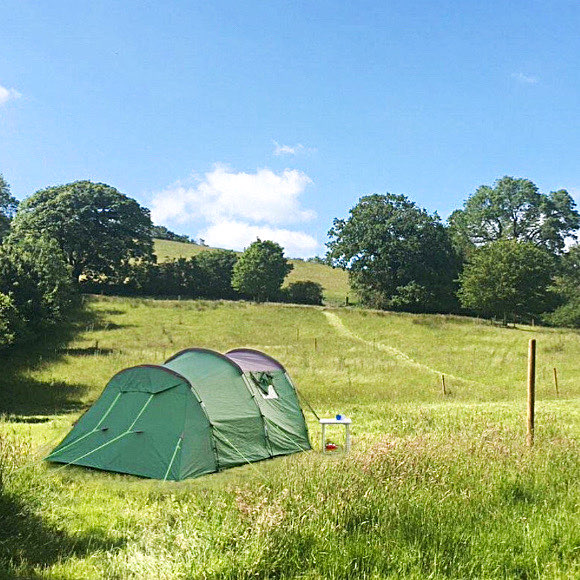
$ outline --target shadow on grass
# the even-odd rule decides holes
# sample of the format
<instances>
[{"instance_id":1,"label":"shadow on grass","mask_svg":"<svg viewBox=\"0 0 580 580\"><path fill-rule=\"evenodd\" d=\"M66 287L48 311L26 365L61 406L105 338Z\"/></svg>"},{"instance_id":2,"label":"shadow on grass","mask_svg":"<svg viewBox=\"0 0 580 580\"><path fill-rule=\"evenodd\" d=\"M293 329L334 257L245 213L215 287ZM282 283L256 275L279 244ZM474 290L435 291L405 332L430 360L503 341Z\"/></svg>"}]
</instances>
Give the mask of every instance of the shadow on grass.
<instances>
[{"instance_id":1,"label":"shadow on grass","mask_svg":"<svg viewBox=\"0 0 580 580\"><path fill-rule=\"evenodd\" d=\"M71 557L82 556L96 552L114 549L123 545L125 541L105 537L100 533L70 535L53 525L46 522L40 517L32 512L21 500L0 490L0 577L8 579L26 578L32 579L41 577L32 569L47 567Z\"/></svg>"},{"instance_id":2,"label":"shadow on grass","mask_svg":"<svg viewBox=\"0 0 580 580\"><path fill-rule=\"evenodd\" d=\"M41 368L48 363L56 362L68 353L66 345L70 343L77 334L102 323L102 315L80 306L71 312L69 319L56 328L44 332L33 342L28 342L0 352L0 368L2 369L0 407L0 414L21 416L20 420L24 421L26 416L56 414L78 410L85 406L81 399L90 387L80 382L74 383L58 381L40 381L30 377L30 371ZM93 349L70 349L75 354L82 355L94 354Z\"/></svg>"},{"instance_id":3,"label":"shadow on grass","mask_svg":"<svg viewBox=\"0 0 580 580\"><path fill-rule=\"evenodd\" d=\"M2 419L7 422L17 423L38 424L49 422L52 418L48 417L26 416L12 415Z\"/></svg>"}]
</instances>

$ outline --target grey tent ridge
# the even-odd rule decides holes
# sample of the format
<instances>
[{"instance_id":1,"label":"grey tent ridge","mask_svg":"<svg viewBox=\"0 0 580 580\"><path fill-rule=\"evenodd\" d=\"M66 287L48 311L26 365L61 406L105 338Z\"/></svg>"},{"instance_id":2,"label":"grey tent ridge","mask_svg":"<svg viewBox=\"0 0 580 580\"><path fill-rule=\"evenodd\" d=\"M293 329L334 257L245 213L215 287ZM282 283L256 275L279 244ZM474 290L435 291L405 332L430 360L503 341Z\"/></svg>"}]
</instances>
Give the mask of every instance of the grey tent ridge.
<instances>
[{"instance_id":1,"label":"grey tent ridge","mask_svg":"<svg viewBox=\"0 0 580 580\"><path fill-rule=\"evenodd\" d=\"M295 388L285 368L273 358L256 350L241 348L223 354L203 348L189 348L174 355L162 365L141 365L125 369L113 376L98 399L46 459L51 462L70 464L158 479L178 481L269 458L304 451L311 449L305 421Z\"/></svg>"}]
</instances>

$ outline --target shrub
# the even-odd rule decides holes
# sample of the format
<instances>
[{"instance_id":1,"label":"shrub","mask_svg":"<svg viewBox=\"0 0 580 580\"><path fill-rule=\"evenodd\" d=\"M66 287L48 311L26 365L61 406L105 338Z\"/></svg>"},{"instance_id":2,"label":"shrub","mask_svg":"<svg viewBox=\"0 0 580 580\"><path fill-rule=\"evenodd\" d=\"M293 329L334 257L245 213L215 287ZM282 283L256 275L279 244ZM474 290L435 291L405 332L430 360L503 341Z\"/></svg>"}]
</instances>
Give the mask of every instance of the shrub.
<instances>
[{"instance_id":1,"label":"shrub","mask_svg":"<svg viewBox=\"0 0 580 580\"><path fill-rule=\"evenodd\" d=\"M282 290L284 302L300 304L321 305L323 304L323 288L321 284L311 281L298 281L290 284Z\"/></svg>"},{"instance_id":2,"label":"shrub","mask_svg":"<svg viewBox=\"0 0 580 580\"><path fill-rule=\"evenodd\" d=\"M50 325L62 319L70 306L74 294L69 269L56 242L46 237L36 238L27 237L17 242L5 243L0 249L0 292L10 297L14 306L29 332L41 327Z\"/></svg>"}]
</instances>

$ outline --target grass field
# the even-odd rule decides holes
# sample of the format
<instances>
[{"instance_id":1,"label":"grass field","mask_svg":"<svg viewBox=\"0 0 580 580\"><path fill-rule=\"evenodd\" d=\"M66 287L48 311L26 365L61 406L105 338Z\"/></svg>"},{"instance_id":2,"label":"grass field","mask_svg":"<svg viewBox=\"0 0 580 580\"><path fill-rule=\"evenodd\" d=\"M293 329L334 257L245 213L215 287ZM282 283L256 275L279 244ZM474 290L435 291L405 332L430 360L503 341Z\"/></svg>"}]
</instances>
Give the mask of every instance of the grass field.
<instances>
[{"instance_id":1,"label":"grass field","mask_svg":"<svg viewBox=\"0 0 580 580\"><path fill-rule=\"evenodd\" d=\"M298 281L309 280L321 284L324 289L325 303L332 305L344 304L348 295L350 304L357 301L350 289L347 272L343 270L332 268L326 265L307 262L300 260L290 260L294 268L285 280L285 285ZM201 252L213 249L206 246L156 239L155 244L155 252L160 262L181 257L189 258Z\"/></svg>"},{"instance_id":2,"label":"grass field","mask_svg":"<svg viewBox=\"0 0 580 580\"><path fill-rule=\"evenodd\" d=\"M67 332L45 338L43 344L4 356L0 464L3 483L0 510L0 577L12 578L577 578L580 574L580 333L572 331L529 327L501 328L474 319L445 316L419 316L358 310L224 302L90 298ZM98 396L109 378L126 365L161 362L179 349L195 345L224 351L237 345L261 349L280 359L319 414L345 413L353 418L353 453L326 457L315 451L251 465L181 483L164 483L76 468L54 468L39 460L70 428L77 415ZM538 340L537 432L534 450L525 448L525 377L527 342L531 336ZM307 412L313 447L319 445L319 428ZM552 368L558 368L560 393L557 397L552 380ZM445 374L450 394L441 393L441 372Z\"/></svg>"}]
</instances>

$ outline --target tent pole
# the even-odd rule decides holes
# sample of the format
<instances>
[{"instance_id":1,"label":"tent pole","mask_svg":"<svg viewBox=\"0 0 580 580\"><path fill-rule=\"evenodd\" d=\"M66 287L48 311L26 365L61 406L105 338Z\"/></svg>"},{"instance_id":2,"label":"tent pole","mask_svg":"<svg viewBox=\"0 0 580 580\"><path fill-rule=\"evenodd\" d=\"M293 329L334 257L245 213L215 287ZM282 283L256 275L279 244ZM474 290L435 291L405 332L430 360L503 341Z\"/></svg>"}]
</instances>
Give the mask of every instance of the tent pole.
<instances>
[{"instance_id":1,"label":"tent pole","mask_svg":"<svg viewBox=\"0 0 580 580\"><path fill-rule=\"evenodd\" d=\"M174 461L183 439L183 435L184 434L180 435L170 462L166 472L164 476L163 481L166 481Z\"/></svg>"}]
</instances>

